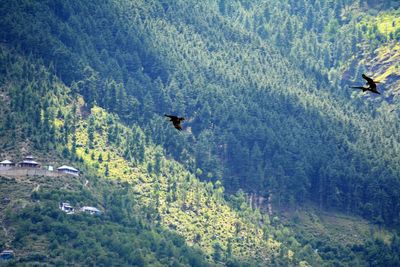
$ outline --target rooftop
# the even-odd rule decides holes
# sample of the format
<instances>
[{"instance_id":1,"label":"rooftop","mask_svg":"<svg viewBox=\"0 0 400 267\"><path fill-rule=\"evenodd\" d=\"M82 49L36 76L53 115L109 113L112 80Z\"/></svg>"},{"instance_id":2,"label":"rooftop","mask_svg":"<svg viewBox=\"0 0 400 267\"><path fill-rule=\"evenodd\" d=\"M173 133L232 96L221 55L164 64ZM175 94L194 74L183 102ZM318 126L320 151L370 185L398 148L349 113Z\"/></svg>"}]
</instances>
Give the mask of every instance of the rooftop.
<instances>
[{"instance_id":1,"label":"rooftop","mask_svg":"<svg viewBox=\"0 0 400 267\"><path fill-rule=\"evenodd\" d=\"M14 253L13 250L3 250L0 254L2 255L9 254L13 254Z\"/></svg>"},{"instance_id":2,"label":"rooftop","mask_svg":"<svg viewBox=\"0 0 400 267\"><path fill-rule=\"evenodd\" d=\"M67 170L75 172L79 172L77 169L70 166L62 165L64 166L62 166L56 169L59 170Z\"/></svg>"},{"instance_id":3,"label":"rooftop","mask_svg":"<svg viewBox=\"0 0 400 267\"><path fill-rule=\"evenodd\" d=\"M28 164L39 165L39 163L35 161L26 159L20 162L19 163L19 164L23 163Z\"/></svg>"},{"instance_id":4,"label":"rooftop","mask_svg":"<svg viewBox=\"0 0 400 267\"><path fill-rule=\"evenodd\" d=\"M73 206L69 203L64 203L66 202L62 203L62 206L67 207L71 207Z\"/></svg>"},{"instance_id":5,"label":"rooftop","mask_svg":"<svg viewBox=\"0 0 400 267\"><path fill-rule=\"evenodd\" d=\"M85 206L81 208L81 210L86 211L101 212L100 210L94 207L86 206Z\"/></svg>"}]
</instances>

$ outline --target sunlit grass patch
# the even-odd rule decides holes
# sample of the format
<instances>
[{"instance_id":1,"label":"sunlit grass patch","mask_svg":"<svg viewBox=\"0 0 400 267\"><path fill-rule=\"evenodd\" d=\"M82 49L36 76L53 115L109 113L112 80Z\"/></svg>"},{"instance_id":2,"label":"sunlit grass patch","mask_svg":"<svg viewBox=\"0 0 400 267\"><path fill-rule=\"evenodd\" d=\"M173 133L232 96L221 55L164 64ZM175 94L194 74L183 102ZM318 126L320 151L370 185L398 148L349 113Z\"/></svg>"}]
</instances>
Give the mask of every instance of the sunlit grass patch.
<instances>
[{"instance_id":1,"label":"sunlit grass patch","mask_svg":"<svg viewBox=\"0 0 400 267\"><path fill-rule=\"evenodd\" d=\"M360 21L359 26L363 32L367 39L377 39L375 38L381 39L383 38L389 40L398 40L400 37L400 11L395 11L388 13L379 13L376 17L366 16Z\"/></svg>"},{"instance_id":2,"label":"sunlit grass patch","mask_svg":"<svg viewBox=\"0 0 400 267\"><path fill-rule=\"evenodd\" d=\"M376 22L378 29L380 33L386 35L384 36L388 36L392 33L394 33L398 30L400 30L400 13L398 10L396 13L392 14L386 14L379 16L376 18Z\"/></svg>"}]
</instances>

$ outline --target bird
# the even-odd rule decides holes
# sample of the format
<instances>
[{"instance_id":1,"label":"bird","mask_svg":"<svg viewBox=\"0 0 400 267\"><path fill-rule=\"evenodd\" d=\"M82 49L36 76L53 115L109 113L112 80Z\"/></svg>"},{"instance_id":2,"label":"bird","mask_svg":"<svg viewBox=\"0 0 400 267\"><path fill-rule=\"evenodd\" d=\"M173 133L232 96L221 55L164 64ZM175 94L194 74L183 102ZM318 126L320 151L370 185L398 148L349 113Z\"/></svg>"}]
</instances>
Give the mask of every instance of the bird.
<instances>
[{"instance_id":1,"label":"bird","mask_svg":"<svg viewBox=\"0 0 400 267\"><path fill-rule=\"evenodd\" d=\"M377 89L377 83L379 83L378 81L374 81L373 79L369 77L364 74L362 74L362 77L367 81L366 85L367 84L371 90L372 91L378 92Z\"/></svg>"},{"instance_id":2,"label":"bird","mask_svg":"<svg viewBox=\"0 0 400 267\"><path fill-rule=\"evenodd\" d=\"M360 89L364 92L369 91L376 94L380 94L380 93L377 89L377 85L375 84L380 82L375 81L371 78L367 76L364 74L362 74L362 77L367 81L366 85L368 85L368 87L360 86L351 87L351 88Z\"/></svg>"},{"instance_id":3,"label":"bird","mask_svg":"<svg viewBox=\"0 0 400 267\"><path fill-rule=\"evenodd\" d=\"M164 114L164 116L168 117L173 124L176 129L180 131L182 130L181 123L181 121L183 121L186 119L182 117L176 117L178 116Z\"/></svg>"}]
</instances>

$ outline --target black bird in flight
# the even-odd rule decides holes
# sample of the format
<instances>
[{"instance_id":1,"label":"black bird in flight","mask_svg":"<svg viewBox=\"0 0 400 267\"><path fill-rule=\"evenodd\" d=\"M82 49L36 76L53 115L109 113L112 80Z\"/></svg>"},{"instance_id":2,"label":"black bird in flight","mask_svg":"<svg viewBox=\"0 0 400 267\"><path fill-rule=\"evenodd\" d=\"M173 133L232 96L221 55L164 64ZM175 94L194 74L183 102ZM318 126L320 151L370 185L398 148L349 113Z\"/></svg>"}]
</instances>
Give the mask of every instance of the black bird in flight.
<instances>
[{"instance_id":1,"label":"black bird in flight","mask_svg":"<svg viewBox=\"0 0 400 267\"><path fill-rule=\"evenodd\" d=\"M182 117L176 117L178 116L164 114L164 116L168 117L173 124L176 129L180 131L182 130L181 123L181 121L183 121L186 119Z\"/></svg>"},{"instance_id":2,"label":"black bird in flight","mask_svg":"<svg viewBox=\"0 0 400 267\"><path fill-rule=\"evenodd\" d=\"M377 94L381 94L379 93L381 92L377 91L377 87L376 83L380 83L378 82L373 80L372 78L368 77L364 74L362 74L362 76L367 82L368 87L358 86L354 87L350 87L353 88L360 89L364 92L369 91Z\"/></svg>"},{"instance_id":3,"label":"black bird in flight","mask_svg":"<svg viewBox=\"0 0 400 267\"><path fill-rule=\"evenodd\" d=\"M372 78L368 77L364 74L362 74L362 77L367 81L366 85L367 84L371 90L372 91L378 92L377 89L377 83L379 83L378 81L374 81Z\"/></svg>"}]
</instances>

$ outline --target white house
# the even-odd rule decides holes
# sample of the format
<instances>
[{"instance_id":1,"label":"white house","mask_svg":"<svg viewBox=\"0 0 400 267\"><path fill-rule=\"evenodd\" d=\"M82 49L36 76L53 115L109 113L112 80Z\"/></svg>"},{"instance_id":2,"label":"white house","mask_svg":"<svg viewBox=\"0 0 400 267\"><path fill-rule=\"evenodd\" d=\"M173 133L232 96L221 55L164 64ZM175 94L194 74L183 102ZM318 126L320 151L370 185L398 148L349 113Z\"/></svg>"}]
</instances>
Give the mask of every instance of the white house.
<instances>
[{"instance_id":1,"label":"white house","mask_svg":"<svg viewBox=\"0 0 400 267\"><path fill-rule=\"evenodd\" d=\"M0 162L0 169L10 169L10 168L15 166L15 164L9 160L4 160Z\"/></svg>"},{"instance_id":2,"label":"white house","mask_svg":"<svg viewBox=\"0 0 400 267\"><path fill-rule=\"evenodd\" d=\"M86 206L82 207L80 210L83 212L87 213L91 215L100 215L101 213L102 212L98 209L94 207Z\"/></svg>"},{"instance_id":3,"label":"white house","mask_svg":"<svg viewBox=\"0 0 400 267\"><path fill-rule=\"evenodd\" d=\"M70 166L62 165L64 166L62 166L56 169L60 173L72 174L71 175L79 176L79 170L77 170L77 169Z\"/></svg>"},{"instance_id":4,"label":"white house","mask_svg":"<svg viewBox=\"0 0 400 267\"><path fill-rule=\"evenodd\" d=\"M74 214L75 212L75 210L72 205L71 205L67 202L61 202L59 206L60 210L61 210L68 214Z\"/></svg>"},{"instance_id":5,"label":"white house","mask_svg":"<svg viewBox=\"0 0 400 267\"><path fill-rule=\"evenodd\" d=\"M14 254L13 250L3 250L0 254L0 259L3 260L9 260L13 258L14 258Z\"/></svg>"}]
</instances>

